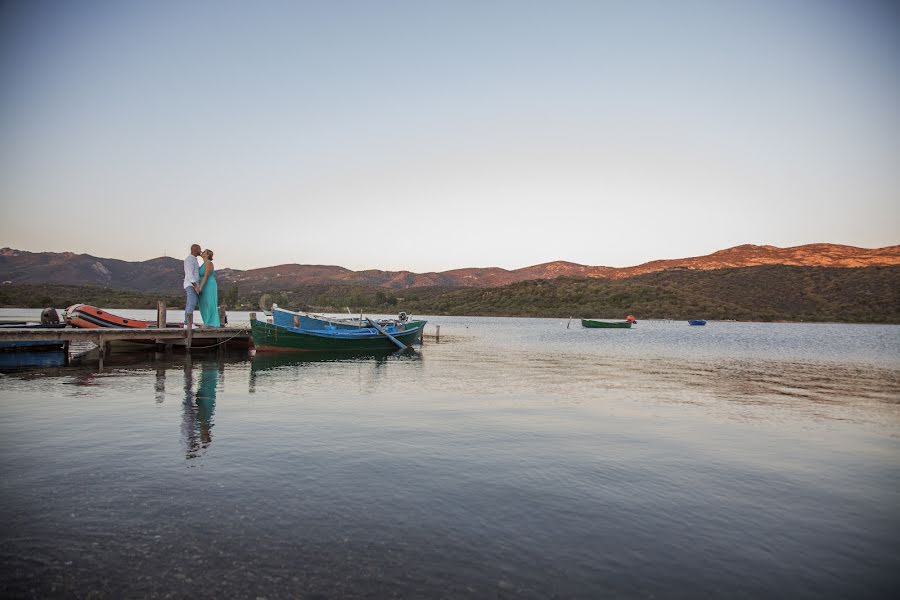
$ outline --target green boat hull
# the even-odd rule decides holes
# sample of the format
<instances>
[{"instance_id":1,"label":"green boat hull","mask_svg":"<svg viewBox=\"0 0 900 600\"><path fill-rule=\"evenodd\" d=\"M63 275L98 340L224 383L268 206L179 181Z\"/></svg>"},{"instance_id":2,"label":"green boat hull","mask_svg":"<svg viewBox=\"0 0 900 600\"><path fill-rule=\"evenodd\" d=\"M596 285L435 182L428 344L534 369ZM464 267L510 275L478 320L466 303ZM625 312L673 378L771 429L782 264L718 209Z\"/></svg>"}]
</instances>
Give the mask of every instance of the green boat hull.
<instances>
[{"instance_id":1,"label":"green boat hull","mask_svg":"<svg viewBox=\"0 0 900 600\"><path fill-rule=\"evenodd\" d=\"M599 321L595 320L583 319L581 321L583 327L588 328L631 328L632 323L628 321L614 322Z\"/></svg>"},{"instance_id":2,"label":"green boat hull","mask_svg":"<svg viewBox=\"0 0 900 600\"><path fill-rule=\"evenodd\" d=\"M257 320L251 322L251 331L255 347L259 351L291 351L348 352L390 350L396 350L397 346L388 338L381 334L352 339L350 338L323 334L305 333L301 331L293 331L264 322ZM405 331L392 332L393 336L407 346L419 340L420 342L426 321L411 321L405 325Z\"/></svg>"}]
</instances>

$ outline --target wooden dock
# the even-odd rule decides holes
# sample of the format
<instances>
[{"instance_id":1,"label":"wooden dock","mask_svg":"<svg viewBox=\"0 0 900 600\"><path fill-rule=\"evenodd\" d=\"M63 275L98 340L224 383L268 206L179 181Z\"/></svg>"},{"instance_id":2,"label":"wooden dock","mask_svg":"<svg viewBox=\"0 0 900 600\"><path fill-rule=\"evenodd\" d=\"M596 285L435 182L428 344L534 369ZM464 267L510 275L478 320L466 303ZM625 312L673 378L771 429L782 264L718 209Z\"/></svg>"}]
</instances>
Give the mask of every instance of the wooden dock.
<instances>
[{"instance_id":1,"label":"wooden dock","mask_svg":"<svg viewBox=\"0 0 900 600\"><path fill-rule=\"evenodd\" d=\"M69 342L92 342L98 346L100 365L111 350L112 342L131 342L158 348L162 350L170 350L175 346L183 347L185 351L198 350L215 350L224 353L229 345L233 348L249 347L252 342L249 325L228 327L187 329L179 327L153 328L99 328L91 329L67 327L63 328L30 328L0 329L0 342L33 341L57 340L66 342L67 351Z\"/></svg>"}]
</instances>

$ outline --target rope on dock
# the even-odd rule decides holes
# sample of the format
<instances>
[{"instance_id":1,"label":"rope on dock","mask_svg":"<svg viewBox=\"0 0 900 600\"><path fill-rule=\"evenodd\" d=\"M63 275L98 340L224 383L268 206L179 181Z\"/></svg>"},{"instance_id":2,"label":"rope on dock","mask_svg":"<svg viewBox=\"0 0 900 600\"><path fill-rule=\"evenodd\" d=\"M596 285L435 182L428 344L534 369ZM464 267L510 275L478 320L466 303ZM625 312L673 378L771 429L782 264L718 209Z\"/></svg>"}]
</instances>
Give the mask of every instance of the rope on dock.
<instances>
[{"instance_id":1,"label":"rope on dock","mask_svg":"<svg viewBox=\"0 0 900 600\"><path fill-rule=\"evenodd\" d=\"M217 343L209 345L202 346L198 348L213 348L226 343L231 340L246 334L246 333L250 332L250 329L242 329L231 337L225 339Z\"/></svg>"}]
</instances>

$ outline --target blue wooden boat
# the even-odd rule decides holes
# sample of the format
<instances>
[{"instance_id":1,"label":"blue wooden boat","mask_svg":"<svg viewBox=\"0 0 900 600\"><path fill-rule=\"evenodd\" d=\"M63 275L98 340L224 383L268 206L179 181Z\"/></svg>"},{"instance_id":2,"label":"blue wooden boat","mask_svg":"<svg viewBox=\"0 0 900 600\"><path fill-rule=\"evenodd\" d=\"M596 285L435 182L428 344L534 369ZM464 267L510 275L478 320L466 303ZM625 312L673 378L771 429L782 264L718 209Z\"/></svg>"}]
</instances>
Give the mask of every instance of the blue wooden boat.
<instances>
[{"instance_id":1,"label":"blue wooden boat","mask_svg":"<svg viewBox=\"0 0 900 600\"><path fill-rule=\"evenodd\" d=\"M359 318L352 317L348 318L336 318L302 312L290 311L273 305L271 312L272 321L274 325L308 331L331 331L337 329L357 329L368 325L368 321L362 323Z\"/></svg>"},{"instance_id":2,"label":"blue wooden boat","mask_svg":"<svg viewBox=\"0 0 900 600\"><path fill-rule=\"evenodd\" d=\"M706 325L707 322L704 320L688 320L688 324L692 326L702 326Z\"/></svg>"},{"instance_id":3,"label":"blue wooden boat","mask_svg":"<svg viewBox=\"0 0 900 600\"><path fill-rule=\"evenodd\" d=\"M274 304L271 311L272 323L279 326L296 328L308 331L317 331L348 330L370 327L368 318L362 317L331 317L303 312L295 312L281 308ZM400 323L407 323L410 317L404 312L400 312L396 319L378 319L376 322L383 327L394 326Z\"/></svg>"},{"instance_id":4,"label":"blue wooden boat","mask_svg":"<svg viewBox=\"0 0 900 600\"><path fill-rule=\"evenodd\" d=\"M275 307L273 311L273 323L251 320L251 332L256 349L263 351L337 351L346 352L405 349L409 344L420 341L426 321L413 321L401 319L377 321L369 318L345 320L322 317L288 311Z\"/></svg>"},{"instance_id":5,"label":"blue wooden boat","mask_svg":"<svg viewBox=\"0 0 900 600\"><path fill-rule=\"evenodd\" d=\"M61 349L54 351L30 351L21 349L14 352L0 352L0 372L13 372L35 368L49 368L66 366L68 358L66 352Z\"/></svg>"},{"instance_id":6,"label":"blue wooden boat","mask_svg":"<svg viewBox=\"0 0 900 600\"><path fill-rule=\"evenodd\" d=\"M9 341L0 342L0 352L31 352L54 351L62 351L65 347L65 341L57 340L26 340L21 341Z\"/></svg>"},{"instance_id":7,"label":"blue wooden boat","mask_svg":"<svg viewBox=\"0 0 900 600\"><path fill-rule=\"evenodd\" d=\"M65 348L66 342L59 340L22 340L20 341L8 341L0 342L0 352L31 352L60 351ZM65 323L40 323L18 322L4 322L0 324L0 329L61 329L66 327Z\"/></svg>"}]
</instances>

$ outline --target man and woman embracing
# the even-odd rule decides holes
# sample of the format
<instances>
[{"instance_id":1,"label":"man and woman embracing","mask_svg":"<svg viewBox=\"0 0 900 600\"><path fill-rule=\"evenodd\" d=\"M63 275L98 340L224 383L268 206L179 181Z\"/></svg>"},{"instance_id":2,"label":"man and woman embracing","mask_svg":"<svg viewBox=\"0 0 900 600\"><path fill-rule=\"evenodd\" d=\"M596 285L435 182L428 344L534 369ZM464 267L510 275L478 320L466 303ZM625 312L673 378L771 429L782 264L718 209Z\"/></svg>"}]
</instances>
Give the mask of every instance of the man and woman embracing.
<instances>
[{"instance_id":1,"label":"man and woman embracing","mask_svg":"<svg viewBox=\"0 0 900 600\"><path fill-rule=\"evenodd\" d=\"M213 263L213 251L209 249L204 250L197 244L192 244L189 254L184 261L184 270L185 274L183 286L186 294L185 323L188 315L193 315L194 311L199 307L204 326L221 327L218 309L218 292ZM200 256L203 260L203 264L199 267L196 257Z\"/></svg>"}]
</instances>

